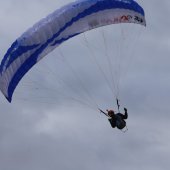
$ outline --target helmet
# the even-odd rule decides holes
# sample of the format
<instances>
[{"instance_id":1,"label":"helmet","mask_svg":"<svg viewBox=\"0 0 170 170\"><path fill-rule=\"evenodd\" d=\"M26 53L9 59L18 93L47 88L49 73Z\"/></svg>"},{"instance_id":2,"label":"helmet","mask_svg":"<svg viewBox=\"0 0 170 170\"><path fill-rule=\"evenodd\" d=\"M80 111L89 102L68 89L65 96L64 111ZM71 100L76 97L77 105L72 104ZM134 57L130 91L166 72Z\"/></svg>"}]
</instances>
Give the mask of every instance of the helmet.
<instances>
[{"instance_id":1,"label":"helmet","mask_svg":"<svg viewBox=\"0 0 170 170\"><path fill-rule=\"evenodd\" d=\"M113 110L107 110L109 116L112 117L115 113Z\"/></svg>"}]
</instances>

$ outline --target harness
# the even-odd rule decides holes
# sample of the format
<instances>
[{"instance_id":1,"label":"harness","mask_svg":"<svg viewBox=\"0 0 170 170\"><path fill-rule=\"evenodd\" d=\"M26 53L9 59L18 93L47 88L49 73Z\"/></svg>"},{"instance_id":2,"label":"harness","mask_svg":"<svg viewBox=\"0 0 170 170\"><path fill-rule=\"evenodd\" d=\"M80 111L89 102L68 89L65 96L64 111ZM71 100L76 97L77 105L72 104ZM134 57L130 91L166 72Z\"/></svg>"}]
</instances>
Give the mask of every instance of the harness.
<instances>
[{"instance_id":1,"label":"harness","mask_svg":"<svg viewBox=\"0 0 170 170\"><path fill-rule=\"evenodd\" d=\"M117 120L116 119L115 126L116 127L124 133L127 131L128 131L128 129L126 125L126 122L124 121L125 120L120 117L122 116L116 115L119 114L118 112L117 114L115 115ZM110 118L110 116L102 110L98 108L100 112L104 114L106 116ZM109 119L109 121L111 124L112 125L112 119ZM114 126L111 127L115 128L114 127ZM125 130L122 129L126 128L125 129Z\"/></svg>"}]
</instances>

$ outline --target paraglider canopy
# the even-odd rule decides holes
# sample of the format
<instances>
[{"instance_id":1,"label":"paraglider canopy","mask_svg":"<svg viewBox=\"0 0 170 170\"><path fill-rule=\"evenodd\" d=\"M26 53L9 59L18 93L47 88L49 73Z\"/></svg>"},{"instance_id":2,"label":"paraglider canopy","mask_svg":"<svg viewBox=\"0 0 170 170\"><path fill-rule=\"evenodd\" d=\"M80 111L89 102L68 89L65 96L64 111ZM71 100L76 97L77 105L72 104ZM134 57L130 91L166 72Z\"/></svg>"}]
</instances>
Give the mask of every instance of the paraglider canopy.
<instances>
[{"instance_id":1,"label":"paraglider canopy","mask_svg":"<svg viewBox=\"0 0 170 170\"><path fill-rule=\"evenodd\" d=\"M19 82L22 78L36 63L50 52L61 44L69 39L78 35L86 31L99 27L112 24L127 23L133 23L142 25L146 26L144 11L142 7L136 2L132 0L80 0L69 4L55 11L51 14L37 23L31 28L29 29L18 38L16 40L11 46L8 50L3 59L0 66L0 89L9 102L11 102L13 93L15 89Z\"/></svg>"}]
</instances>

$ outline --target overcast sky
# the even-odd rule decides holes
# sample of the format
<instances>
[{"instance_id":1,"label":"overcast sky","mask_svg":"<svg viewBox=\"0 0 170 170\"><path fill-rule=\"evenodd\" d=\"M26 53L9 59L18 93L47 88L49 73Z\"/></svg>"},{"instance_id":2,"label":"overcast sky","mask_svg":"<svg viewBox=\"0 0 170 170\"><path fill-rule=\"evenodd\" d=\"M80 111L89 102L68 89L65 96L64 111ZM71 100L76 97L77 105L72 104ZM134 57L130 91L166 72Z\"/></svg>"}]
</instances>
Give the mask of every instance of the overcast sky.
<instances>
[{"instance_id":1,"label":"overcast sky","mask_svg":"<svg viewBox=\"0 0 170 170\"><path fill-rule=\"evenodd\" d=\"M170 22L169 18L170 14L170 0L137 0L145 10L147 25L145 29L140 29L140 36L136 35L138 40L133 51L133 58L120 90L121 106L128 108L129 116L127 123L129 130L125 133L111 128L106 117L95 110L96 103L103 109L110 107L115 107L111 92L108 89L107 84L98 70L97 66L88 64L89 60L82 57L94 53L95 49L95 44L92 50L86 47L86 37L90 46L93 41L98 42L98 34L103 33L103 30L96 33L78 37L66 43L58 49L51 53L29 72L17 88L13 98L13 102L9 104L1 93L0 96L0 169L5 170L71 170L114 170L168 170L170 166L170 146L169 142L170 138L170 126L169 122L170 116L170 78L169 74L170 70L170 60L169 56L170 50L170 37L169 32ZM23 32L39 20L72 0L8 0L0 1L0 59L2 59L7 50L15 39L20 36ZM106 30L105 35L110 45L111 43L108 34L110 30ZM87 105L81 103L87 101ZM90 96L89 99L85 96Z\"/></svg>"}]
</instances>

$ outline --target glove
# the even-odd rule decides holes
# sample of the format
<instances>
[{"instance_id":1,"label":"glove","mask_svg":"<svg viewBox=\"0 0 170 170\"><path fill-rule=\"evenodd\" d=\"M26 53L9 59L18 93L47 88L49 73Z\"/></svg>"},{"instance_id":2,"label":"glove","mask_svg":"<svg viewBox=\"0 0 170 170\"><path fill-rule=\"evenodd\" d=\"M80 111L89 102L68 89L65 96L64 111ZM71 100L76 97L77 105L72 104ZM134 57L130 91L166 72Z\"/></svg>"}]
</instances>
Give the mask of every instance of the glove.
<instances>
[{"instance_id":1,"label":"glove","mask_svg":"<svg viewBox=\"0 0 170 170\"><path fill-rule=\"evenodd\" d=\"M124 111L127 112L127 110L128 109L124 108Z\"/></svg>"}]
</instances>

